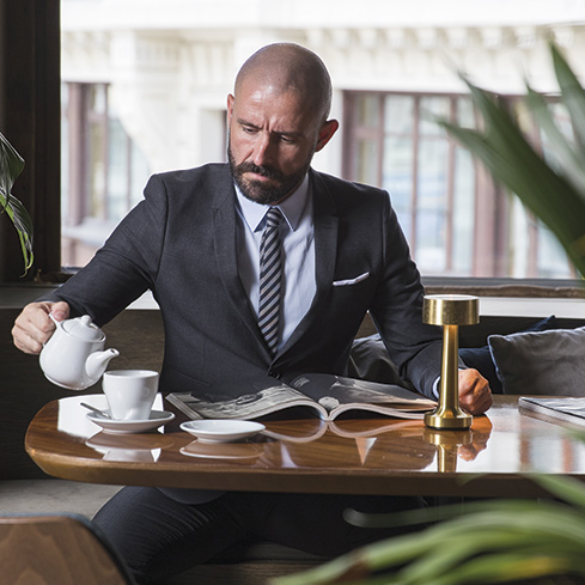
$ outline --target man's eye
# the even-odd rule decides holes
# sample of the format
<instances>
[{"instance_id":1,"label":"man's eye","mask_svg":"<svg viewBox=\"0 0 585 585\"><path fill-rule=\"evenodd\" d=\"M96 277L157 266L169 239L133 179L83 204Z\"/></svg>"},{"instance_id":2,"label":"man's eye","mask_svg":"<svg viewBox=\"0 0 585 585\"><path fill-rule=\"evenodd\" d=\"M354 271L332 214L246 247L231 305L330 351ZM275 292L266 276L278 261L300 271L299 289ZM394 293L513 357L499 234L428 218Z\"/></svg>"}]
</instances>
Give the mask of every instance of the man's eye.
<instances>
[{"instance_id":1,"label":"man's eye","mask_svg":"<svg viewBox=\"0 0 585 585\"><path fill-rule=\"evenodd\" d=\"M243 126L242 128L245 133L248 134L252 134L256 133L256 129L255 128Z\"/></svg>"}]
</instances>

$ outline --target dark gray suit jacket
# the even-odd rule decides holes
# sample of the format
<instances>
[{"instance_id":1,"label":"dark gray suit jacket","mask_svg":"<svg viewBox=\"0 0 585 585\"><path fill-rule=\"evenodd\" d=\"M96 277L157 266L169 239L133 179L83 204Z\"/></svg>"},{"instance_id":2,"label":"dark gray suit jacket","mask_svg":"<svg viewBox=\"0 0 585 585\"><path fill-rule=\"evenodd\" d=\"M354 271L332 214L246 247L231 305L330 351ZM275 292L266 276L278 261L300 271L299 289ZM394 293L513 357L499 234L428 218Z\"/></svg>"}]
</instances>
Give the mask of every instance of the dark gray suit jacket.
<instances>
[{"instance_id":1,"label":"dark gray suit jacket","mask_svg":"<svg viewBox=\"0 0 585 585\"><path fill-rule=\"evenodd\" d=\"M348 182L310 170L310 177L314 203L317 291L312 306L282 350L272 359L264 343L252 309L240 281L237 269L235 191L228 165L215 164L189 170L169 172L152 176L145 189L145 198L121 223L93 260L57 291L55 297L69 302L74 315L88 313L100 327L149 288L160 305L165 329L165 353L161 379L161 391L205 391L220 384L268 374L287 381L304 372L326 372L344 374L352 341L367 310L371 313L393 359L403 375L428 396L439 371L441 346L438 328L421 324L422 287L417 269L409 257L407 244L385 191Z\"/></svg>"}]
</instances>

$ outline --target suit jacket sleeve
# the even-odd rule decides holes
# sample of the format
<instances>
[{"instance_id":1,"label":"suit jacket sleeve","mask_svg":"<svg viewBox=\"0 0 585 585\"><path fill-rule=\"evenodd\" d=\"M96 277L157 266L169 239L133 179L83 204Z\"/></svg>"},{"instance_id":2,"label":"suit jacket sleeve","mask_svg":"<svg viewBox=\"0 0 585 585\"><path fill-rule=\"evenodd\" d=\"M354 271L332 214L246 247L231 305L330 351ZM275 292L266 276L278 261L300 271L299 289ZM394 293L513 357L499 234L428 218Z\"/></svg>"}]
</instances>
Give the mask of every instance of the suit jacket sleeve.
<instances>
[{"instance_id":1,"label":"suit jacket sleeve","mask_svg":"<svg viewBox=\"0 0 585 585\"><path fill-rule=\"evenodd\" d=\"M382 231L384 235L383 248L385 272L380 281L370 309L371 316L393 360L399 368L401 376L411 381L415 387L428 396L434 397L433 386L440 373L441 355L442 351L441 332L438 327L427 325L422 322L422 307L424 292L418 269L410 257L409 248L390 201L387 196L383 216L384 227Z\"/></svg>"},{"instance_id":2,"label":"suit jacket sleeve","mask_svg":"<svg viewBox=\"0 0 585 585\"><path fill-rule=\"evenodd\" d=\"M101 326L109 321L154 284L157 277L158 267L165 238L167 209L164 183L156 174L149 181L145 189L145 199L135 207L114 231L104 246L96 254L89 264L80 271L53 295L53 299L63 300L69 303L73 315L89 314L97 325Z\"/></svg>"}]
</instances>

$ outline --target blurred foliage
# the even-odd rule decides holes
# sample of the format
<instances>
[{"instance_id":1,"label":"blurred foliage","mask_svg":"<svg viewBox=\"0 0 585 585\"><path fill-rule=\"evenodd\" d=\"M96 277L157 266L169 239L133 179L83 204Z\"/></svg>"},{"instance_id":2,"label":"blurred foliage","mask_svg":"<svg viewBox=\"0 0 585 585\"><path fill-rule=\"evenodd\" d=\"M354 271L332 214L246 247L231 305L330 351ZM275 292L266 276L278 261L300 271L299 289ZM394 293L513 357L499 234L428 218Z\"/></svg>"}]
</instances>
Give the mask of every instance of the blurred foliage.
<instances>
[{"instance_id":1,"label":"blurred foliage","mask_svg":"<svg viewBox=\"0 0 585 585\"><path fill-rule=\"evenodd\" d=\"M529 583L535 585L571 585L585 582L585 564L582 557L585 544L585 485L573 478L554 476L538 476L533 478L551 493L551 500L499 500L481 501L390 515L367 515L349 510L346 517L350 523L367 528L433 521L433 525L420 531L380 541L355 550L330 562L301 573L274 579L272 585L466 585L493 585L497 583Z\"/></svg>"},{"instance_id":2,"label":"blurred foliage","mask_svg":"<svg viewBox=\"0 0 585 585\"><path fill-rule=\"evenodd\" d=\"M473 102L483 117L484 127L479 130L461 127L444 120L438 122L454 138L482 162L496 180L518 196L527 208L531 210L555 235L580 274L585 275L585 92L571 68L557 47L551 42L550 51L556 77L560 91L560 102L569 114L574 135L566 136L556 123L546 99L527 84L526 104L548 141L546 156L533 147L509 112L500 104L495 96L473 84L464 74L460 76L469 88Z\"/></svg>"}]
</instances>

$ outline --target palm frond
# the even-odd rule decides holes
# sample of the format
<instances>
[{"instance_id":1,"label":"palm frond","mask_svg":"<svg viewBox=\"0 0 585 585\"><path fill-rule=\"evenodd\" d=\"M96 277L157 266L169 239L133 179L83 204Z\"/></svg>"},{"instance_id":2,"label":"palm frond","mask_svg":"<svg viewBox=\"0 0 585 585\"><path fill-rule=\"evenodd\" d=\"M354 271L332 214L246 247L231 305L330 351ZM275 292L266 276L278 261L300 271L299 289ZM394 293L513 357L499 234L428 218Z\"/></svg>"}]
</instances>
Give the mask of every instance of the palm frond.
<instances>
[{"instance_id":1,"label":"palm frond","mask_svg":"<svg viewBox=\"0 0 585 585\"><path fill-rule=\"evenodd\" d=\"M550 141L550 154L557 166L557 170L570 182L581 196L585 198L585 168L583 164L583 153L577 149L561 131L556 124L546 101L541 94L535 91L527 84L527 103L540 127Z\"/></svg>"},{"instance_id":2,"label":"palm frond","mask_svg":"<svg viewBox=\"0 0 585 585\"><path fill-rule=\"evenodd\" d=\"M556 45L552 42L550 46L552 59L556 77L561 93L563 102L567 108L571 118L576 137L581 153L585 156L585 92L578 79Z\"/></svg>"},{"instance_id":3,"label":"palm frond","mask_svg":"<svg viewBox=\"0 0 585 585\"><path fill-rule=\"evenodd\" d=\"M514 583L528 579L552 578L563 575L577 576L581 581L585 576L585 567L582 562L582 551L585 544L585 515L583 511L554 500L532 501L513 500L505 501L492 500L464 505L463 510L454 517L438 523L421 532L392 538L368 545L306 572L274 579L272 585L330 585L343 583L347 585L456 585ZM534 479L549 489L552 495L571 504L582 501L585 491L569 478L550 478L537 475ZM373 527L382 525L374 515L370 516ZM418 521L418 511L413 516Z\"/></svg>"},{"instance_id":4,"label":"palm frond","mask_svg":"<svg viewBox=\"0 0 585 585\"><path fill-rule=\"evenodd\" d=\"M465 147L482 162L496 180L518 196L527 208L533 212L555 235L580 273L585 276L585 163L585 93L572 71L555 46L550 45L563 101L572 118L578 147L572 147L556 126L543 99L528 87L527 105L531 107L551 142L550 147L556 154L557 165L549 164L545 157L531 145L514 119L496 100L492 94L476 86L462 74L461 77L468 86L474 103L480 112L485 123L485 130L481 131L460 127L443 120L438 123L457 141Z\"/></svg>"}]
</instances>

